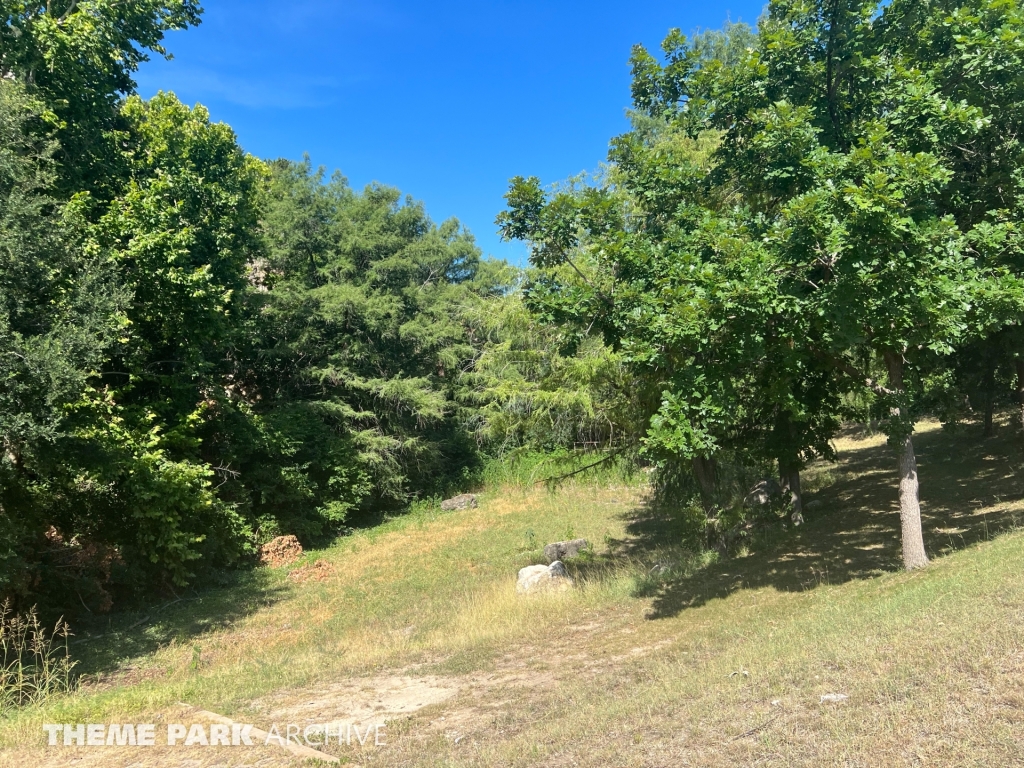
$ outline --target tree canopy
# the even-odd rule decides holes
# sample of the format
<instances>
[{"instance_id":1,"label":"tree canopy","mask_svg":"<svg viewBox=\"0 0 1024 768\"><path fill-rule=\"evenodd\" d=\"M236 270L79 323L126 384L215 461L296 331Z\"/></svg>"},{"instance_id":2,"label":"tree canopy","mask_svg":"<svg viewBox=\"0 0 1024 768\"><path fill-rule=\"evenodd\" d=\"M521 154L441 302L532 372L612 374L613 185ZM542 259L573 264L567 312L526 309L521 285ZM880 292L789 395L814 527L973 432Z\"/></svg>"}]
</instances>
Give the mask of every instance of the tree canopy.
<instances>
[{"instance_id":1,"label":"tree canopy","mask_svg":"<svg viewBox=\"0 0 1024 768\"><path fill-rule=\"evenodd\" d=\"M898 453L905 565L915 568L927 562L921 539L916 466L912 449L914 378L925 376L956 350L1016 323L1021 310L1016 228L1004 205L1011 195L995 200L987 174L953 174L987 144L993 104L965 98L946 76L975 69L981 40L974 24L972 45L946 45L940 68L930 45L936 31L933 13L916 13L917 3L832 2L821 3L772 2L756 33L737 25L689 41L676 30L665 39L663 66L640 47L633 52L635 129L612 142L610 173L598 183L545 193L537 179L514 179L500 223L506 236L529 239L537 266L569 265L573 271L539 280L532 298L579 327L599 331L663 389L645 441L646 448L701 462L734 445L776 461L785 484L809 457L830 455L829 442L841 420L844 395L867 398L886 411L885 427ZM1008 6L987 5L989 35L1003 38L1018 17Z\"/></svg>"}]
</instances>

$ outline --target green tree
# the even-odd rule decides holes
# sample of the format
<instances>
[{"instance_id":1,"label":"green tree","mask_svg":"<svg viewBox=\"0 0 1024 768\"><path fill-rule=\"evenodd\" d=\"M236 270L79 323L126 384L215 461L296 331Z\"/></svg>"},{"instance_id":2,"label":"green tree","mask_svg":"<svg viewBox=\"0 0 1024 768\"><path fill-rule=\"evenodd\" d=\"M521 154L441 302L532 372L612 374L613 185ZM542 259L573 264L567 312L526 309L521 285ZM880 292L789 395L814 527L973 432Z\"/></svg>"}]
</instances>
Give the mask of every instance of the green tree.
<instances>
[{"instance_id":1,"label":"green tree","mask_svg":"<svg viewBox=\"0 0 1024 768\"><path fill-rule=\"evenodd\" d=\"M475 323L485 335L486 341L466 378L471 403L476 407L479 439L496 458L503 461L522 451L616 456L636 446L636 431L642 424L637 412L643 400L639 381L632 376L621 355L612 351L598 338L582 337L570 327L547 322L528 308L520 289L477 305Z\"/></svg>"},{"instance_id":2,"label":"green tree","mask_svg":"<svg viewBox=\"0 0 1024 768\"><path fill-rule=\"evenodd\" d=\"M89 230L88 249L104 257L127 296L123 325L100 365L91 394L74 408L77 428L62 448L62 462L90 480L86 483L67 481L53 499L60 511L60 530L80 532L117 548L127 564L158 583L166 579L182 585L194 577L197 563L204 567L235 562L250 547L248 523L235 507L212 492L218 458L204 447L203 436L225 396L226 376L233 369L237 318L244 313L248 265L260 252L257 228L263 165L240 150L229 127L211 123L205 108L188 109L171 94L159 94L148 102L130 96L121 109L127 129L126 165L128 172L123 189Z\"/></svg>"},{"instance_id":3,"label":"green tree","mask_svg":"<svg viewBox=\"0 0 1024 768\"><path fill-rule=\"evenodd\" d=\"M642 51L634 51L637 105L646 115L635 130L612 145L616 185L545 196L535 181L515 180L502 222L506 236L532 239L536 263L574 262L583 289L552 296L568 319L611 334L633 360L667 381L664 397L647 440L681 456L711 458L729 436L757 434L764 451L775 451L784 472L807 455L828 454L827 441L838 422L838 395L844 390L867 391L888 410L887 428L898 459L904 562L909 569L928 563L922 539L910 393L906 379L1013 311L1019 312L1018 283L1005 267L975 256L999 240L998 221L961 222L946 209L950 172L943 149L948 143L972 139L984 122L982 110L944 94L906 50L884 51L887 10L869 2L782 2L771 3L754 45L708 62L675 31L666 39L664 68Z\"/></svg>"},{"instance_id":4,"label":"green tree","mask_svg":"<svg viewBox=\"0 0 1024 768\"><path fill-rule=\"evenodd\" d=\"M169 56L161 44L165 32L198 24L201 8L194 0L52 0L43 2L4 0L0 3L0 78L14 77L46 104L49 122L58 128L59 145L55 155L60 164L58 183L62 196L85 190L100 200L108 200L118 193L125 169L120 144L126 127L120 109L121 100L135 91L134 73L151 53Z\"/></svg>"},{"instance_id":5,"label":"green tree","mask_svg":"<svg viewBox=\"0 0 1024 768\"><path fill-rule=\"evenodd\" d=\"M945 204L951 175L943 150L947 144L972 139L984 122L982 111L943 92L908 49L886 51L882 43L890 10L870 2L812 3L773 3L759 33L760 42L732 99L720 97L711 122L727 129L723 161L744 194L772 224L768 240L789 265L790 293L800 298L813 351L855 381L873 391L889 409L888 432L898 457L904 564L910 569L927 564L921 531L917 472L911 436L913 427L907 369L919 371L932 355L944 355L989 323L995 307L1013 303L1017 285L1005 272L976 258L969 246L978 233L970 218L957 219ZM883 365L889 383L882 387L866 370L873 360Z\"/></svg>"},{"instance_id":6,"label":"green tree","mask_svg":"<svg viewBox=\"0 0 1024 768\"><path fill-rule=\"evenodd\" d=\"M44 532L53 525L65 542L79 537L98 546L113 547L137 581L187 583L201 557L205 566L235 562L249 544L247 523L236 510L213 494L213 459L204 454L201 435L224 388L224 376L232 368L231 353L239 294L245 291L247 265L258 245L256 204L262 177L261 165L240 151L229 128L210 124L204 110L191 110L163 94L147 104L133 97L124 105L131 173L122 193L92 225L79 212L86 202L83 194L64 207L50 196L54 177L50 148L32 150L34 132L24 119L9 121L11 172L3 295L8 309L3 325L11 352L3 359L21 368L7 374L1 414L11 457L5 490L40 566L45 566ZM21 87L4 80L5 93Z\"/></svg>"},{"instance_id":7,"label":"green tree","mask_svg":"<svg viewBox=\"0 0 1024 768\"><path fill-rule=\"evenodd\" d=\"M105 382L117 388L117 401L124 405L152 403L169 427L179 424L203 402L215 397L219 382L235 363L232 346L239 315L244 312L249 266L262 252L258 229L264 170L260 162L241 151L229 126L211 123L205 107L187 108L171 94L159 94L148 102L131 96L122 108L131 139L130 174L124 190L110 205L92 231L95 246L116 264L122 285L131 292L132 300L127 310L128 328L106 367Z\"/></svg>"},{"instance_id":8,"label":"green tree","mask_svg":"<svg viewBox=\"0 0 1024 768\"><path fill-rule=\"evenodd\" d=\"M335 530L351 511L367 504L396 504L461 483L478 462L470 408L465 404L463 372L471 367L485 341L472 320L474 306L503 291L503 268L482 260L471 236L454 219L435 226L420 205L389 188L374 184L357 194L338 174L328 181L310 163L271 162L271 177L262 224L266 254L253 265L253 318L248 351L238 356L231 389L234 403L263 437L255 440L236 434L225 456L234 456L242 475L224 487L241 493L261 524L315 537Z\"/></svg>"},{"instance_id":9,"label":"green tree","mask_svg":"<svg viewBox=\"0 0 1024 768\"><path fill-rule=\"evenodd\" d=\"M123 324L121 312L125 298L108 263L85 247L84 223L75 204L64 206L50 196L55 173L55 144L43 124L43 106L15 82L0 79L0 440L0 518L0 593L26 589L34 540L53 522L39 496L49 482L57 448L70 432L68 406L86 397L91 380Z\"/></svg>"},{"instance_id":10,"label":"green tree","mask_svg":"<svg viewBox=\"0 0 1024 768\"><path fill-rule=\"evenodd\" d=\"M881 21L882 50L911 58L934 88L949 100L975 108L979 117L974 131L933 147L956 179L941 191L939 209L955 217L961 229L974 229L970 246L976 258L994 269L1005 269L1017 276L1024 274L1024 253L1019 226L1021 212L1024 111L1024 17L1018 3L973 0L969 2L894 2ZM973 339L956 355L950 370L961 393L957 401L962 406L965 396L985 413L986 435L992 431L992 406L1011 390L1005 385L1015 376L1017 405L1024 409L1024 332L1021 328L1019 308L1012 301L1001 305L980 307L974 322L990 329L983 337Z\"/></svg>"}]
</instances>

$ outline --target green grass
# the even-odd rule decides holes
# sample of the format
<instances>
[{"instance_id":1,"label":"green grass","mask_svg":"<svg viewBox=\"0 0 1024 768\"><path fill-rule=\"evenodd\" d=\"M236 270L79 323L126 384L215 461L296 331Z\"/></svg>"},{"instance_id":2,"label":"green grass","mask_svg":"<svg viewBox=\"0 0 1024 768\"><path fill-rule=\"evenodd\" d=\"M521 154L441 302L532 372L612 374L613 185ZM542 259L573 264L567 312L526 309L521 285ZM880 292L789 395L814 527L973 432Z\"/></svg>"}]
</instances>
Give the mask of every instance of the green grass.
<instances>
[{"instance_id":1,"label":"green grass","mask_svg":"<svg viewBox=\"0 0 1024 768\"><path fill-rule=\"evenodd\" d=\"M281 571L260 571L148 612L112 618L109 627L72 647L89 676L79 693L21 710L0 723L0 759L13 765L128 764L140 757L130 750L43 748L42 722L148 722L182 716L178 701L264 727L300 710L313 722L343 718L362 700L357 688L446 689L443 699L389 720L387 748L330 747L331 751L366 766L929 765L1011 765L1024 754L1024 691L1019 684L1024 667L1024 536L1015 529L1024 516L1021 436L1005 423L991 440L971 432L953 436L925 423L917 437L930 568L909 575L900 570L893 460L881 437L852 432L837 442L841 462L809 470L806 526L772 530L750 540L744 557L725 558L683 550L679 520L672 510L650 506L638 485L583 480L552 491L520 485L490 488L476 510L446 513L425 506L305 556L293 569L320 559L333 569L326 581L295 584ZM581 535L595 543L597 555L572 565L577 588L562 594L522 599L512 589L517 568L539 561L543 543ZM178 765L183 758L212 759L211 753L152 748L145 765ZM246 750L228 750L217 761L257 762ZM827 692L850 696L840 704L820 704ZM286 765L285 754L271 750L260 757Z\"/></svg>"}]
</instances>

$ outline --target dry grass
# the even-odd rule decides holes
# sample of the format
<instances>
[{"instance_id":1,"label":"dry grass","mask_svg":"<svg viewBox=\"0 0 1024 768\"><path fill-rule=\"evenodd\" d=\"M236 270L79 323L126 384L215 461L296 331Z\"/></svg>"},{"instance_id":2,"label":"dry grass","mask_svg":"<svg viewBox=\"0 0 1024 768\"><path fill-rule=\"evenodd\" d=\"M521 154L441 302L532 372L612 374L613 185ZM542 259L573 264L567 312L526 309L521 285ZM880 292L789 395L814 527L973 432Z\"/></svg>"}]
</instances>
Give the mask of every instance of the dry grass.
<instances>
[{"instance_id":1,"label":"dry grass","mask_svg":"<svg viewBox=\"0 0 1024 768\"><path fill-rule=\"evenodd\" d=\"M388 747L332 747L328 750L366 766L744 766L1011 765L1023 760L1024 593L1019 589L1024 536L1009 531L1024 514L1020 438L1004 423L995 439L945 434L934 424L922 424L917 439L931 568L912 574L900 573L893 461L880 436L852 432L838 441L840 464L814 468L806 479L811 507L804 527L755 540L746 557L694 567L694 558L680 550L672 511L647 507L638 488L573 485L556 492L497 491L483 495L479 509L448 513L423 512L344 539L330 550L307 554L292 570L320 561L323 580L294 584L283 569L169 608L139 628L114 631L85 644L84 664L102 674L77 695L0 722L0 763L26 765L183 765L289 765L287 754L271 749L44 749L42 722L174 722L178 700L265 728L271 723L387 718ZM578 589L534 599L514 595L515 570L538 560L543 543L576 536L590 538L600 555L574 566ZM821 704L827 693L846 693L846 702Z\"/></svg>"}]
</instances>

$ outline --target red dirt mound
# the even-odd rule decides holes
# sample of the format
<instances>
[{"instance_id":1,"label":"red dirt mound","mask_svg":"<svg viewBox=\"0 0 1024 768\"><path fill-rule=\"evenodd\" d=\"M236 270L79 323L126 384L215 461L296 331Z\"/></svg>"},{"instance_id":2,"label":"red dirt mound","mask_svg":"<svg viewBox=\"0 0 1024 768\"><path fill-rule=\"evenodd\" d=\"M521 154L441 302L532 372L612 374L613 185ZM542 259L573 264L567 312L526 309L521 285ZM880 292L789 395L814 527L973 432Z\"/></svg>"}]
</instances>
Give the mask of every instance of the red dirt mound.
<instances>
[{"instance_id":1,"label":"red dirt mound","mask_svg":"<svg viewBox=\"0 0 1024 768\"><path fill-rule=\"evenodd\" d=\"M302 547L295 535L287 535L278 537L263 545L260 549L260 562L265 565L274 568L288 565L296 561L303 553Z\"/></svg>"}]
</instances>

